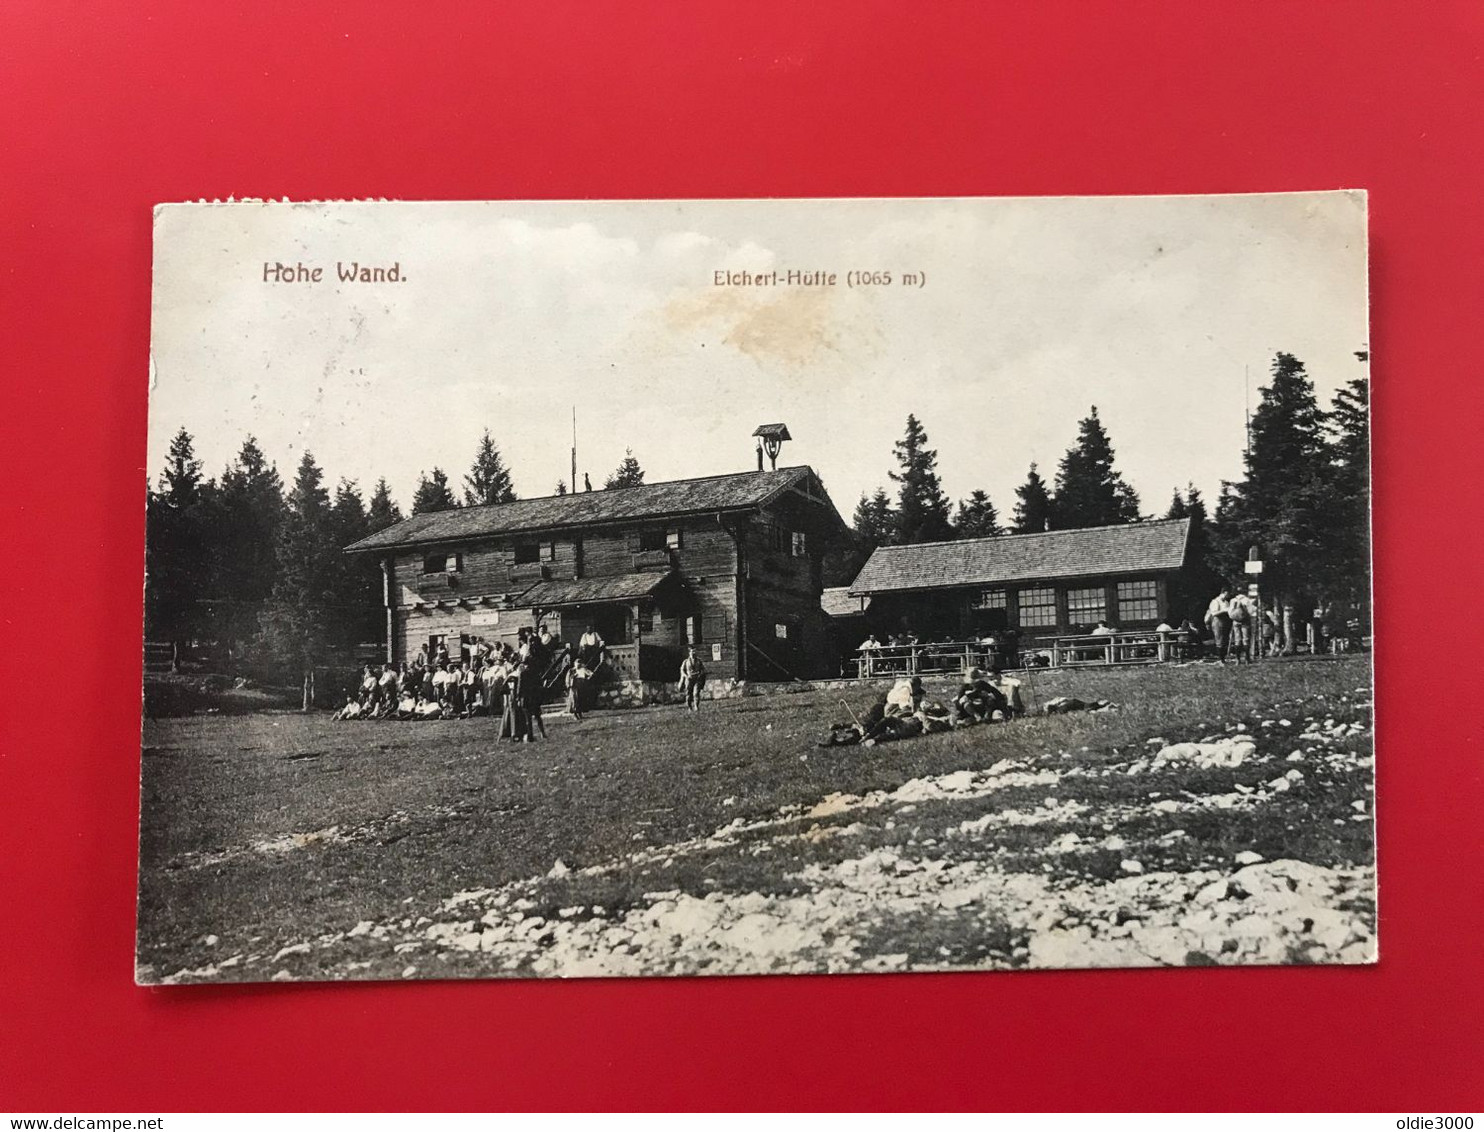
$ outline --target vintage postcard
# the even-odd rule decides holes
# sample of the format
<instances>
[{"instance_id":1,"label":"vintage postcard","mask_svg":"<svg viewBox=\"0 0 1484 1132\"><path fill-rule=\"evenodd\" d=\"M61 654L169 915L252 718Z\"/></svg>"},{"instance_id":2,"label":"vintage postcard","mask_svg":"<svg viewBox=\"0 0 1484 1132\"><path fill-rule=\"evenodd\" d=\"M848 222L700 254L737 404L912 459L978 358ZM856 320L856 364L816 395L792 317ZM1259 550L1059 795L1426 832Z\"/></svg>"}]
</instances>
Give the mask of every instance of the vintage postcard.
<instances>
[{"instance_id":1,"label":"vintage postcard","mask_svg":"<svg viewBox=\"0 0 1484 1132\"><path fill-rule=\"evenodd\" d=\"M816 973L1374 962L1376 955L1370 573L1366 197L1359 192L1134 198L168 204L156 209L149 420L138 978L140 982Z\"/></svg>"}]
</instances>

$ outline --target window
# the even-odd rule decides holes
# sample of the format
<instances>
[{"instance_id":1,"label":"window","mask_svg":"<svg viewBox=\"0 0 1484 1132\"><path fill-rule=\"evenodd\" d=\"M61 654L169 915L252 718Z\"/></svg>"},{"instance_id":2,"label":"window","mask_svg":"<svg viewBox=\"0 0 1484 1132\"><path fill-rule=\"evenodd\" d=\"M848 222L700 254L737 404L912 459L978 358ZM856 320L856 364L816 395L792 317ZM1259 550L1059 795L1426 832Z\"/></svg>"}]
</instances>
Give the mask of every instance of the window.
<instances>
[{"instance_id":1,"label":"window","mask_svg":"<svg viewBox=\"0 0 1484 1132\"><path fill-rule=\"evenodd\" d=\"M775 637L778 639L788 639L789 635L789 629L786 623L780 622L775 624Z\"/></svg>"},{"instance_id":2,"label":"window","mask_svg":"<svg viewBox=\"0 0 1484 1132\"><path fill-rule=\"evenodd\" d=\"M1019 592L1018 601L1021 627L1054 627L1057 623L1057 615L1055 589L1049 588L1027 589Z\"/></svg>"},{"instance_id":3,"label":"window","mask_svg":"<svg viewBox=\"0 0 1484 1132\"><path fill-rule=\"evenodd\" d=\"M697 645L701 644L700 629L700 618L696 615L689 615L684 620L685 643L689 645Z\"/></svg>"},{"instance_id":4,"label":"window","mask_svg":"<svg viewBox=\"0 0 1484 1132\"><path fill-rule=\"evenodd\" d=\"M514 564L519 565L540 562L541 543L533 542L517 542L514 547Z\"/></svg>"},{"instance_id":5,"label":"window","mask_svg":"<svg viewBox=\"0 0 1484 1132\"><path fill-rule=\"evenodd\" d=\"M1158 607L1158 585L1155 580L1121 582L1117 583L1118 617L1125 621L1157 620L1159 616Z\"/></svg>"},{"instance_id":6,"label":"window","mask_svg":"<svg viewBox=\"0 0 1484 1132\"><path fill-rule=\"evenodd\" d=\"M796 531L792 533L792 555L795 557L802 557L806 556L806 537L805 532L800 532Z\"/></svg>"},{"instance_id":7,"label":"window","mask_svg":"<svg viewBox=\"0 0 1484 1132\"><path fill-rule=\"evenodd\" d=\"M783 550L786 544L784 528L775 523L767 523L765 533L768 547L772 550L777 551Z\"/></svg>"},{"instance_id":8,"label":"window","mask_svg":"<svg viewBox=\"0 0 1484 1132\"><path fill-rule=\"evenodd\" d=\"M433 574L449 572L457 572L461 567L461 557L458 553L442 552L426 555L423 562L423 574Z\"/></svg>"},{"instance_id":9,"label":"window","mask_svg":"<svg viewBox=\"0 0 1484 1132\"><path fill-rule=\"evenodd\" d=\"M639 551L659 551L668 549L667 532L661 528L650 528L641 531L639 539Z\"/></svg>"},{"instance_id":10,"label":"window","mask_svg":"<svg viewBox=\"0 0 1484 1132\"><path fill-rule=\"evenodd\" d=\"M679 529L666 532L666 547L671 550L680 550L682 545L681 533Z\"/></svg>"},{"instance_id":11,"label":"window","mask_svg":"<svg viewBox=\"0 0 1484 1132\"><path fill-rule=\"evenodd\" d=\"M539 556L541 561L553 561L555 558L555 542L543 542L539 544Z\"/></svg>"},{"instance_id":12,"label":"window","mask_svg":"<svg viewBox=\"0 0 1484 1132\"><path fill-rule=\"evenodd\" d=\"M1106 592L1103 586L1068 590L1067 597L1068 619L1072 624L1092 624L1106 619Z\"/></svg>"},{"instance_id":13,"label":"window","mask_svg":"<svg viewBox=\"0 0 1484 1132\"><path fill-rule=\"evenodd\" d=\"M971 608L978 610L1004 609L1008 608L1007 591L1003 589L983 589L978 592L971 601Z\"/></svg>"}]
</instances>

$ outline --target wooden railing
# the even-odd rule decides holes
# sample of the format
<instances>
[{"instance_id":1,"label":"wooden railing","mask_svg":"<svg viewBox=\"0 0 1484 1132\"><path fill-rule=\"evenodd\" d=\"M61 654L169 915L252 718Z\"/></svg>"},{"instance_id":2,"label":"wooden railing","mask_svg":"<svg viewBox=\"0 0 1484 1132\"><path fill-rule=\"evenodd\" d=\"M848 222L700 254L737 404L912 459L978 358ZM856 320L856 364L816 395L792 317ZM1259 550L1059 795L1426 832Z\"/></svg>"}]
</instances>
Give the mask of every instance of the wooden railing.
<instances>
[{"instance_id":1,"label":"wooden railing","mask_svg":"<svg viewBox=\"0 0 1484 1132\"><path fill-rule=\"evenodd\" d=\"M969 668L1019 667L1027 654L1044 653L1054 666L1142 664L1181 659L1198 654L1199 646L1188 644L1183 631L1124 631L1108 635L1073 635L1023 642L1018 657L1001 653L994 645L972 640L883 646L858 651L854 662L858 678L874 678L965 671Z\"/></svg>"},{"instance_id":2,"label":"wooden railing","mask_svg":"<svg viewBox=\"0 0 1484 1132\"><path fill-rule=\"evenodd\" d=\"M1185 633L1178 631L1131 631L1108 634L1073 635L1051 638L1048 649L1052 666L1074 666L1158 663L1194 655L1199 646L1187 644Z\"/></svg>"},{"instance_id":3,"label":"wooden railing","mask_svg":"<svg viewBox=\"0 0 1484 1132\"><path fill-rule=\"evenodd\" d=\"M1002 658L995 646L977 641L965 641L907 645L886 645L859 651L855 662L858 677L871 678L965 671L972 667L989 668Z\"/></svg>"}]
</instances>

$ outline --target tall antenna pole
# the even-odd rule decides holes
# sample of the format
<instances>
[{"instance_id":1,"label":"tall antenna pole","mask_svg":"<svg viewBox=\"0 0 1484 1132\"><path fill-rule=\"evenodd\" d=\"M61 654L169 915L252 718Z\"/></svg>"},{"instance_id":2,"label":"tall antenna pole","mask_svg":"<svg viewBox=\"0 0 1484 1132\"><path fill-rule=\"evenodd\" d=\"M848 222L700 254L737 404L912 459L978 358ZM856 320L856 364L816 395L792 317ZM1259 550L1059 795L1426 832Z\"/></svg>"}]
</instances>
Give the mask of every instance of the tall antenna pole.
<instances>
[{"instance_id":1,"label":"tall antenna pole","mask_svg":"<svg viewBox=\"0 0 1484 1132\"><path fill-rule=\"evenodd\" d=\"M1245 445L1244 458L1250 462L1251 445L1250 373L1250 365L1244 363L1244 404L1245 426Z\"/></svg>"},{"instance_id":2,"label":"tall antenna pole","mask_svg":"<svg viewBox=\"0 0 1484 1132\"><path fill-rule=\"evenodd\" d=\"M577 438L576 411L574 405L572 409L572 436L571 459L571 478L569 484L570 492L575 494L577 490L576 486L577 464Z\"/></svg>"}]
</instances>

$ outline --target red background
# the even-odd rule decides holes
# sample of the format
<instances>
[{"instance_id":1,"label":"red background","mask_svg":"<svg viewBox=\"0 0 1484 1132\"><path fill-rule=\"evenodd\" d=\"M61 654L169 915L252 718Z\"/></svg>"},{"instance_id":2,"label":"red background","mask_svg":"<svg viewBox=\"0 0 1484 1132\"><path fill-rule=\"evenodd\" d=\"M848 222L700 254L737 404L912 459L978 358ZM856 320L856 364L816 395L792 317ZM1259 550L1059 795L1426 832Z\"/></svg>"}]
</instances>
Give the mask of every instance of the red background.
<instances>
[{"instance_id":1,"label":"red background","mask_svg":"<svg viewBox=\"0 0 1484 1132\"><path fill-rule=\"evenodd\" d=\"M340 4L8 1L0 11L0 473L6 576L0 756L0 1108L63 1110L600 1106L889 1106L1461 1109L1484 1102L1478 618L1481 239L1479 127L1484 10L1478 3L788 3ZM1371 190L1380 733L1381 965L1371 969L1295 969L141 990L132 986L150 211L156 201L229 196L464 198L1150 193L1339 188Z\"/></svg>"}]
</instances>

